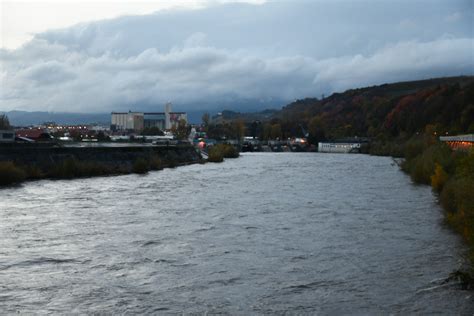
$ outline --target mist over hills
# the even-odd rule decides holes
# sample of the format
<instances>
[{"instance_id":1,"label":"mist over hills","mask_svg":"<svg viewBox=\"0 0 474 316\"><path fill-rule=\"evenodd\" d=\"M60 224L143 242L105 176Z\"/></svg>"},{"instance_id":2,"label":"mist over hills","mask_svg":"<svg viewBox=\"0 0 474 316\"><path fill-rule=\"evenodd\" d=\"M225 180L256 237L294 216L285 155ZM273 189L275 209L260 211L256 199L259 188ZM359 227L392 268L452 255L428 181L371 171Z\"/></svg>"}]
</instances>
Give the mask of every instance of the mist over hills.
<instances>
[{"instance_id":1,"label":"mist over hills","mask_svg":"<svg viewBox=\"0 0 474 316\"><path fill-rule=\"evenodd\" d=\"M271 117L276 118L292 117L302 115L306 111L313 111L317 108L324 108L325 112L333 111L333 117L342 116L336 108L347 112L350 107L352 112L362 110L352 107L350 99L357 95L373 100L377 97L395 100L403 96L415 93L421 90L432 88L442 85L453 85L458 84L463 85L474 82L474 76L460 76L454 77L437 78L422 80L400 82L347 90L343 92L333 94L322 99L315 96L289 102L282 100L235 100L229 99L218 103L194 104L194 110L187 112L189 123L197 124L201 122L202 115L206 113L215 114L222 111L226 119L263 120L267 120ZM55 122L61 124L87 124L96 123L102 125L110 125L110 112L98 113L73 113L37 111L32 112L24 111L6 111L12 125L19 126L35 125L45 122ZM160 112L164 111L164 105L134 104L127 110L149 112ZM376 101L370 101L364 109L377 106ZM180 105L173 105L173 111L183 111ZM208 110L210 106L213 110Z\"/></svg>"},{"instance_id":2,"label":"mist over hills","mask_svg":"<svg viewBox=\"0 0 474 316\"><path fill-rule=\"evenodd\" d=\"M96 123L100 125L109 125L111 119L110 112L95 113L59 112L37 111L23 111L16 110L12 111L0 111L0 113L6 113L9 118L11 124L15 126L27 126L40 124L46 122L54 122L60 124L74 125L75 124L89 124ZM201 122L202 115L205 113L215 114L224 110L243 112L258 112L267 109L280 109L289 101L272 99L266 100L238 99L227 99L220 102L195 103L191 106L173 104L173 111L185 111L186 108L191 108L191 111L186 111L188 115L188 121L193 124L197 124ZM164 112L164 104L159 104L155 105L146 103L131 104L127 109L120 107L113 111Z\"/></svg>"}]
</instances>

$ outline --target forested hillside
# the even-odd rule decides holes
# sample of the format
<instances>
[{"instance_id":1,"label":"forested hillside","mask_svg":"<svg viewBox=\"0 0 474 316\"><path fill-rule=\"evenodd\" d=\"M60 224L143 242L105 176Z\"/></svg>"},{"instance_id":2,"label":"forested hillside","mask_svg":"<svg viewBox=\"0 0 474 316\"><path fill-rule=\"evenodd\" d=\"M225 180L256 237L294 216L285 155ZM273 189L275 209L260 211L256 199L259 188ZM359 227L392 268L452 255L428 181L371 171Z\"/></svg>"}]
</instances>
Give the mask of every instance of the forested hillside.
<instances>
[{"instance_id":1,"label":"forested hillside","mask_svg":"<svg viewBox=\"0 0 474 316\"><path fill-rule=\"evenodd\" d=\"M300 132L297 126L307 128L311 142L322 140L357 136L361 137L366 136L375 140L380 139L406 137L425 130L428 126L433 132L445 134L474 133L474 77L457 77L398 83L350 90L340 93L336 93L324 99L309 98L296 101L284 107L268 124L273 125L278 124L281 128L282 136L287 137L296 136L291 134Z\"/></svg>"}]
</instances>

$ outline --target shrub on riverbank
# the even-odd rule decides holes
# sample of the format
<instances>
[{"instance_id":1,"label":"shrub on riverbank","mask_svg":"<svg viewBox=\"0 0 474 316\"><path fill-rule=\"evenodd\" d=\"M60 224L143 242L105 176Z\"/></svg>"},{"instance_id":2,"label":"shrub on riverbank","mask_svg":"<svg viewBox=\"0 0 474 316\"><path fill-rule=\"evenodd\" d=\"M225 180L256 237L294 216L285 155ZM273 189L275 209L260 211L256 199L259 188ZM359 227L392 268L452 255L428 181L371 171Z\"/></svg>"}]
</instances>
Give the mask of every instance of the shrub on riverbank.
<instances>
[{"instance_id":1,"label":"shrub on riverbank","mask_svg":"<svg viewBox=\"0 0 474 316\"><path fill-rule=\"evenodd\" d=\"M151 156L151 157L147 159L143 158L139 158L133 163L132 170L133 173L142 174L146 173L149 171L154 171L163 169L161 160L159 157L155 156Z\"/></svg>"},{"instance_id":2,"label":"shrub on riverbank","mask_svg":"<svg viewBox=\"0 0 474 316\"><path fill-rule=\"evenodd\" d=\"M403 170L411 175L412 179L417 183L430 184L432 183L432 177L434 174L436 165L439 165L443 171L452 171L453 165L453 154L448 146L443 143L437 143L428 147L418 147L419 153L408 147L408 153L404 155L406 159L402 165Z\"/></svg>"},{"instance_id":3,"label":"shrub on riverbank","mask_svg":"<svg viewBox=\"0 0 474 316\"><path fill-rule=\"evenodd\" d=\"M459 153L454 156L454 172L440 189L440 202L448 213L448 221L464 238L471 246L473 251L472 255L474 261L474 149L467 153Z\"/></svg>"},{"instance_id":4,"label":"shrub on riverbank","mask_svg":"<svg viewBox=\"0 0 474 316\"><path fill-rule=\"evenodd\" d=\"M113 173L112 169L104 164L95 162L82 162L77 160L73 158L69 158L61 162L56 165L47 172L47 176L51 178L62 179L69 179L83 177L101 176Z\"/></svg>"},{"instance_id":5,"label":"shrub on riverbank","mask_svg":"<svg viewBox=\"0 0 474 316\"><path fill-rule=\"evenodd\" d=\"M110 166L103 163L87 161L86 162L71 158L66 159L48 168L43 170L33 165L16 165L11 162L0 162L0 186L4 186L21 182L25 180L35 180L48 178L53 179L71 179L85 177L90 177L120 174L137 173L142 174L152 170L161 170L163 167L160 157L153 156L148 159L142 158L137 159L131 167L126 165L116 166Z\"/></svg>"},{"instance_id":6,"label":"shrub on riverbank","mask_svg":"<svg viewBox=\"0 0 474 316\"><path fill-rule=\"evenodd\" d=\"M135 173L139 174L143 174L147 173L150 169L150 167L149 162L142 158L138 158L134 163L132 167L132 171Z\"/></svg>"},{"instance_id":7,"label":"shrub on riverbank","mask_svg":"<svg viewBox=\"0 0 474 316\"><path fill-rule=\"evenodd\" d=\"M159 170L163 169L161 159L158 157L156 156L154 156L149 159L149 164L150 170Z\"/></svg>"},{"instance_id":8,"label":"shrub on riverbank","mask_svg":"<svg viewBox=\"0 0 474 316\"><path fill-rule=\"evenodd\" d=\"M210 148L208 152L208 161L211 162L223 162L224 158L224 154L222 150L217 146L214 146Z\"/></svg>"},{"instance_id":9,"label":"shrub on riverbank","mask_svg":"<svg viewBox=\"0 0 474 316\"><path fill-rule=\"evenodd\" d=\"M21 182L25 180L27 176L25 172L21 169L17 167L11 162L0 162L0 186L3 186Z\"/></svg>"},{"instance_id":10,"label":"shrub on riverbank","mask_svg":"<svg viewBox=\"0 0 474 316\"><path fill-rule=\"evenodd\" d=\"M374 140L369 146L369 153L370 155L381 156L388 156L400 158L403 157L403 145L394 141L380 141Z\"/></svg>"},{"instance_id":11,"label":"shrub on riverbank","mask_svg":"<svg viewBox=\"0 0 474 316\"><path fill-rule=\"evenodd\" d=\"M227 144L219 144L215 146L218 147L223 153L223 157L226 158L238 158L239 156L239 152L233 145Z\"/></svg>"},{"instance_id":12,"label":"shrub on riverbank","mask_svg":"<svg viewBox=\"0 0 474 316\"><path fill-rule=\"evenodd\" d=\"M239 153L237 149L233 146L229 144L218 144L211 147L208 152L209 158L208 156L208 161L213 162L221 162L226 158L237 158L239 157Z\"/></svg>"},{"instance_id":13,"label":"shrub on riverbank","mask_svg":"<svg viewBox=\"0 0 474 316\"><path fill-rule=\"evenodd\" d=\"M402 165L402 169L410 175L414 182L419 183L431 184L432 188L439 195L439 201L446 213L446 222L463 237L469 248L468 256L472 263L471 267L470 276L474 275L474 149L469 152L453 151L446 145L440 142L431 145L421 146L418 153L414 152L406 156L406 159Z\"/></svg>"},{"instance_id":14,"label":"shrub on riverbank","mask_svg":"<svg viewBox=\"0 0 474 316\"><path fill-rule=\"evenodd\" d=\"M45 176L44 172L39 168L35 166L29 165L20 165L20 168L26 173L27 179L34 180L36 180L44 178Z\"/></svg>"}]
</instances>

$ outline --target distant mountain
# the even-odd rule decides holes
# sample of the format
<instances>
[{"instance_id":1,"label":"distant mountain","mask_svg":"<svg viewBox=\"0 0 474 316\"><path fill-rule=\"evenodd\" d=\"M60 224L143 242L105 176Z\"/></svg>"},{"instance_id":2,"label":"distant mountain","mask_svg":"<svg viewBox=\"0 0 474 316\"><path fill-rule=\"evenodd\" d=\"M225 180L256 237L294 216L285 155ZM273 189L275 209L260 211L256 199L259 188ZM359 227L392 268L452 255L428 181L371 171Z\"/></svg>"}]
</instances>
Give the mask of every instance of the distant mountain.
<instances>
[{"instance_id":1,"label":"distant mountain","mask_svg":"<svg viewBox=\"0 0 474 316\"><path fill-rule=\"evenodd\" d=\"M244 99L230 98L222 100L218 103L214 102L198 102L191 104L173 104L173 110L187 112L189 122L195 124L200 123L203 114L206 113L213 115L224 110L244 112L254 112L269 108L278 109L288 102L287 101L274 99L266 100ZM110 113L77 113L55 112L49 112L37 111L33 112L23 111L14 111L4 112L0 111L0 113L6 113L12 125L17 126L23 126L36 125L45 122L55 122L59 124L66 124L70 125L77 124L86 124L97 123L103 125L110 125ZM160 112L164 112L164 105L146 104L135 104L126 109L117 107L116 111Z\"/></svg>"},{"instance_id":2,"label":"distant mountain","mask_svg":"<svg viewBox=\"0 0 474 316\"><path fill-rule=\"evenodd\" d=\"M77 113L43 112L12 111L5 112L9 119L11 125L16 126L27 126L40 124L46 122L55 122L59 124L68 124L70 125L95 123L103 125L110 125L110 113L95 113L93 114Z\"/></svg>"}]
</instances>

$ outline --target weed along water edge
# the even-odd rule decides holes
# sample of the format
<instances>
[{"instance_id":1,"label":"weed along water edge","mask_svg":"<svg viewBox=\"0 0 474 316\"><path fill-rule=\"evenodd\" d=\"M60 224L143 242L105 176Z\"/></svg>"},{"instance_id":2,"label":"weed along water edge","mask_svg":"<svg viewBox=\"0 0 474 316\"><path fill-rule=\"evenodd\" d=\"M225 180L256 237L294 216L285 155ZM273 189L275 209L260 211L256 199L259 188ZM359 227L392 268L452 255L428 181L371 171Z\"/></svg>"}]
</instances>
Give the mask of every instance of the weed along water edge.
<instances>
[{"instance_id":1,"label":"weed along water edge","mask_svg":"<svg viewBox=\"0 0 474 316\"><path fill-rule=\"evenodd\" d=\"M146 144L108 144L97 146L81 146L77 144L70 146L43 146L36 144L3 144L0 148L0 187L20 183L26 180L51 179L67 179L135 173L143 174L149 171L201 162L201 156L191 145L167 146L153 146Z\"/></svg>"},{"instance_id":2,"label":"weed along water edge","mask_svg":"<svg viewBox=\"0 0 474 316\"><path fill-rule=\"evenodd\" d=\"M42 180L0 190L0 278L1 290L0 309L5 313L191 313L255 314L291 312L305 314L365 314L414 313L473 314L474 300L471 292L461 290L456 282L446 281L453 269L463 263L464 248L460 238L443 225L442 211L429 187L416 185L387 157L307 153L248 153L220 164L197 164L140 175L133 174L114 177L83 178L71 181L57 180Z\"/></svg>"}]
</instances>

